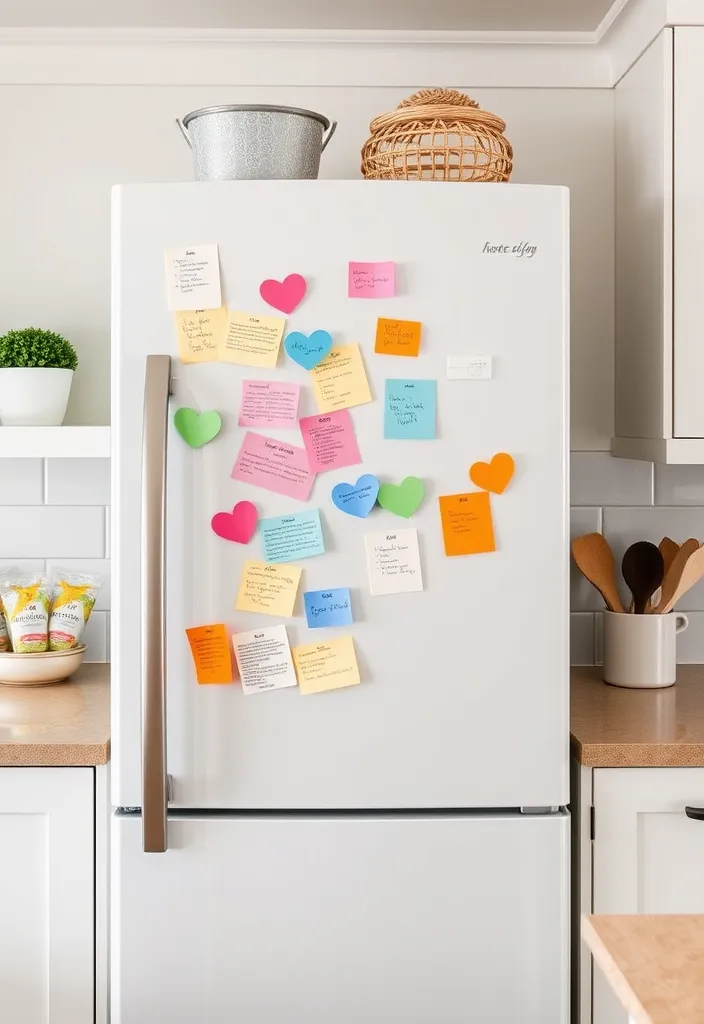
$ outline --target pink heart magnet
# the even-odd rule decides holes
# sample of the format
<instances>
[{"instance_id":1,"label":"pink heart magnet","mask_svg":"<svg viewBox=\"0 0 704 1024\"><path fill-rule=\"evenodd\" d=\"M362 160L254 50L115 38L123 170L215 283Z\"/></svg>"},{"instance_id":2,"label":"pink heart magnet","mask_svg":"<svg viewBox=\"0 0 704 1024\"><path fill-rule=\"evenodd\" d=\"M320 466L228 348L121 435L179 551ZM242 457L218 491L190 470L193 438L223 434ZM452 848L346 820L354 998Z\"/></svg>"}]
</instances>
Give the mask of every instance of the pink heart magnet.
<instances>
[{"instance_id":1,"label":"pink heart magnet","mask_svg":"<svg viewBox=\"0 0 704 1024\"><path fill-rule=\"evenodd\" d=\"M231 512L219 512L214 515L211 521L211 526L216 535L226 540L242 544L246 544L251 540L256 528L258 516L256 506L251 502L244 500L237 503Z\"/></svg>"},{"instance_id":2,"label":"pink heart magnet","mask_svg":"<svg viewBox=\"0 0 704 1024\"><path fill-rule=\"evenodd\" d=\"M304 298L307 288L305 278L298 274L290 274L281 282L274 279L266 279L260 286L260 295L265 302L274 308L288 315L292 313Z\"/></svg>"}]
</instances>

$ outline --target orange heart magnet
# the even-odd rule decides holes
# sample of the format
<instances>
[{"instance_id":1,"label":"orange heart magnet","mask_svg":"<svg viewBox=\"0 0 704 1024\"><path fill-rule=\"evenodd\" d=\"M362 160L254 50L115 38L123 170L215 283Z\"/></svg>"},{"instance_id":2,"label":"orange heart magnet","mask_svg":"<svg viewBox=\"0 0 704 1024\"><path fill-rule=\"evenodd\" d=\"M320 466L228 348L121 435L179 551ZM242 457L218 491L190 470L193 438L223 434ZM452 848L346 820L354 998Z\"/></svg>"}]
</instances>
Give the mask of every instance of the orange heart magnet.
<instances>
[{"instance_id":1,"label":"orange heart magnet","mask_svg":"<svg viewBox=\"0 0 704 1024\"><path fill-rule=\"evenodd\" d=\"M510 482L514 473L515 465L514 460L508 453L496 453L490 463L482 462L477 462L472 465L469 471L470 479L478 488L498 494L502 494Z\"/></svg>"}]
</instances>

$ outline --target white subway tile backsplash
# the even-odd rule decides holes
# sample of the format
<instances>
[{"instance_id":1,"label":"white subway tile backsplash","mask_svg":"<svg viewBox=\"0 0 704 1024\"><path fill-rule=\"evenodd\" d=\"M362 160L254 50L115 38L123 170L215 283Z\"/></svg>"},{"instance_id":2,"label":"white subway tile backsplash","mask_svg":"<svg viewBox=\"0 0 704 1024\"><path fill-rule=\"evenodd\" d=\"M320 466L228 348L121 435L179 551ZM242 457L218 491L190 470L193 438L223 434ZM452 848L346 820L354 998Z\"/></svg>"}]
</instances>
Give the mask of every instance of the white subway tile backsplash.
<instances>
[{"instance_id":1,"label":"white subway tile backsplash","mask_svg":"<svg viewBox=\"0 0 704 1024\"><path fill-rule=\"evenodd\" d=\"M655 464L655 504L661 506L674 506L691 505L704 506L704 466L673 465Z\"/></svg>"},{"instance_id":2,"label":"white subway tile backsplash","mask_svg":"<svg viewBox=\"0 0 704 1024\"><path fill-rule=\"evenodd\" d=\"M85 627L83 638L87 648L84 660L88 662L104 662L108 660L109 613L100 611L94 611Z\"/></svg>"},{"instance_id":3,"label":"white subway tile backsplash","mask_svg":"<svg viewBox=\"0 0 704 1024\"><path fill-rule=\"evenodd\" d=\"M577 506L614 506L653 505L653 468L651 463L614 458L607 452L571 452L571 504Z\"/></svg>"},{"instance_id":4,"label":"white subway tile backsplash","mask_svg":"<svg viewBox=\"0 0 704 1024\"><path fill-rule=\"evenodd\" d=\"M105 513L103 507L79 506L15 506L5 505L0 507L0 541L3 560L9 562L16 558L32 558L40 554L48 558L95 557L105 557Z\"/></svg>"},{"instance_id":5,"label":"white subway tile backsplash","mask_svg":"<svg viewBox=\"0 0 704 1024\"><path fill-rule=\"evenodd\" d=\"M572 612L589 611L595 611L601 609L604 603L598 592L585 578L577 568L574 562L570 557L570 578L571 608ZM570 539L590 533L601 531L601 508L580 508L572 507L570 513Z\"/></svg>"},{"instance_id":6,"label":"white subway tile backsplash","mask_svg":"<svg viewBox=\"0 0 704 1024\"><path fill-rule=\"evenodd\" d=\"M3 459L0 474L0 505L22 505L41 504L43 500L43 463L41 459Z\"/></svg>"},{"instance_id":7,"label":"white subway tile backsplash","mask_svg":"<svg viewBox=\"0 0 704 1024\"><path fill-rule=\"evenodd\" d=\"M704 612L686 612L689 623L688 628L677 636L677 662L683 664L692 663L699 664L704 663Z\"/></svg>"},{"instance_id":8,"label":"white subway tile backsplash","mask_svg":"<svg viewBox=\"0 0 704 1024\"><path fill-rule=\"evenodd\" d=\"M95 458L97 459L46 459L46 502L50 504L69 505L110 505L110 459Z\"/></svg>"},{"instance_id":9,"label":"white subway tile backsplash","mask_svg":"<svg viewBox=\"0 0 704 1024\"><path fill-rule=\"evenodd\" d=\"M594 665L594 613L571 613L570 618L570 660L572 665Z\"/></svg>"},{"instance_id":10,"label":"white subway tile backsplash","mask_svg":"<svg viewBox=\"0 0 704 1024\"><path fill-rule=\"evenodd\" d=\"M106 611L110 609L111 603L110 572L110 560L106 558L100 559L68 558L47 559L46 565L47 573L51 574L59 569L102 576L104 578L104 582L99 593L94 607L96 611Z\"/></svg>"},{"instance_id":11,"label":"white subway tile backsplash","mask_svg":"<svg viewBox=\"0 0 704 1024\"><path fill-rule=\"evenodd\" d=\"M603 532L612 547L618 568L626 547L636 540L647 540L658 544L664 535L680 543L690 537L696 537L704 541L704 510L693 507L656 507L643 508L603 508ZM704 580L690 590L677 605L679 610L704 610ZM620 588L624 602L631 599L622 580Z\"/></svg>"}]
</instances>

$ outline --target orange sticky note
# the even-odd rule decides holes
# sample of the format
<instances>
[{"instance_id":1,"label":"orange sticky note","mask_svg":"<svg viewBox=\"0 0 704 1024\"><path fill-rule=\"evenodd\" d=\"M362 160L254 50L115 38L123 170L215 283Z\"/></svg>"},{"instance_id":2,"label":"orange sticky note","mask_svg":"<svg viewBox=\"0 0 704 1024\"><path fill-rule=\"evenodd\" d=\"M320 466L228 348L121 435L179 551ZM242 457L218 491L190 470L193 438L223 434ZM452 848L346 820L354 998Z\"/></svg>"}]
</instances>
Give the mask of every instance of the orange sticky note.
<instances>
[{"instance_id":1,"label":"orange sticky note","mask_svg":"<svg viewBox=\"0 0 704 1024\"><path fill-rule=\"evenodd\" d=\"M198 684L224 684L233 682L232 664L228 637L224 624L215 624L186 629L188 639L195 666Z\"/></svg>"},{"instance_id":2,"label":"orange sticky note","mask_svg":"<svg viewBox=\"0 0 704 1024\"><path fill-rule=\"evenodd\" d=\"M378 318L375 345L375 353L388 355L417 357L419 353L422 326L420 322L384 318Z\"/></svg>"},{"instance_id":3,"label":"orange sticky note","mask_svg":"<svg viewBox=\"0 0 704 1024\"><path fill-rule=\"evenodd\" d=\"M447 556L492 552L495 551L495 545L489 493L482 491L454 495L440 496L439 501L445 551Z\"/></svg>"}]
</instances>

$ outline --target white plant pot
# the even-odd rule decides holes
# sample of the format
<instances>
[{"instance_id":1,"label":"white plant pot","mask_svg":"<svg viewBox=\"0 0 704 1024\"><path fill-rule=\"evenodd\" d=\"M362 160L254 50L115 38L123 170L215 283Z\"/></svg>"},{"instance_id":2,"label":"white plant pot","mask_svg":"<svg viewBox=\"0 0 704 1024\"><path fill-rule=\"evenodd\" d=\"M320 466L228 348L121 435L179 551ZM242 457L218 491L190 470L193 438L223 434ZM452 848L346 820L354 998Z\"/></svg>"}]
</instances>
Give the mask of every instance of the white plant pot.
<instances>
[{"instance_id":1,"label":"white plant pot","mask_svg":"<svg viewBox=\"0 0 704 1024\"><path fill-rule=\"evenodd\" d=\"M0 368L0 422L5 426L57 426L62 424L66 412L74 371L69 369L38 367L34 368Z\"/></svg>"}]
</instances>

